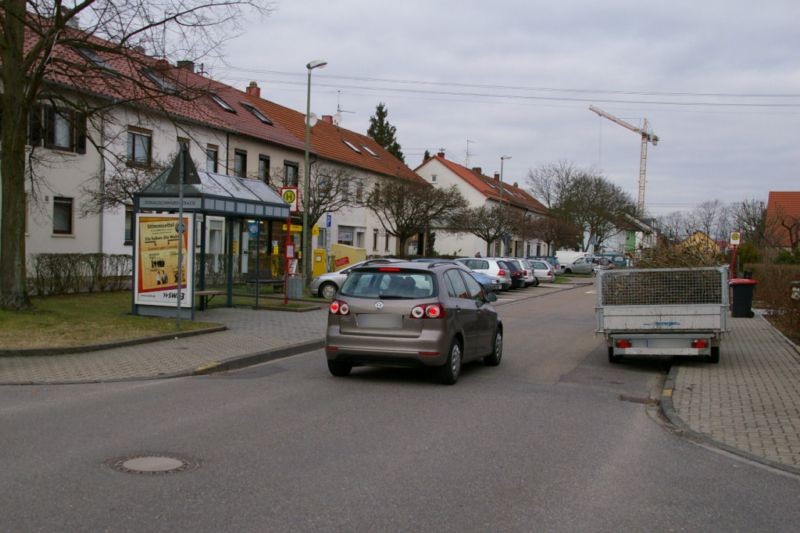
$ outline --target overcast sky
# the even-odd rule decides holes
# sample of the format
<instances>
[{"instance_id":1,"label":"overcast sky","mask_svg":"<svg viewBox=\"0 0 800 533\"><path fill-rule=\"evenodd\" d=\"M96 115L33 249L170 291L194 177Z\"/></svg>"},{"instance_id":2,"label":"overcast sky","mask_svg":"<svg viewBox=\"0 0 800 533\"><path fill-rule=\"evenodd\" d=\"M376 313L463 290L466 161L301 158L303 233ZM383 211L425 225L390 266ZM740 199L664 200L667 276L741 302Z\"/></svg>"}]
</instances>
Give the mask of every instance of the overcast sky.
<instances>
[{"instance_id":1,"label":"overcast sky","mask_svg":"<svg viewBox=\"0 0 800 533\"><path fill-rule=\"evenodd\" d=\"M385 101L410 168L420 165L423 151L444 148L449 159L465 164L469 139L469 166L480 166L488 176L500 169L500 156L512 156L504 164L504 180L524 184L529 169L561 160L598 170L637 199L640 136L587 110L591 104L640 127L645 117L662 142L648 150L646 205L650 215L688 209L705 200L732 202L751 198L766 199L769 190L800 190L800 29L800 3L796 0L723 0L654 2L598 0L544 2L532 0L481 2L458 0L279 0L269 18L246 23L243 34L228 43L224 53L228 66L211 65L212 76L243 89L251 79L258 82L265 98L304 112L307 61L323 58L329 65L312 73L312 113L335 114L340 104L344 127L364 134L377 104Z\"/></svg>"}]
</instances>

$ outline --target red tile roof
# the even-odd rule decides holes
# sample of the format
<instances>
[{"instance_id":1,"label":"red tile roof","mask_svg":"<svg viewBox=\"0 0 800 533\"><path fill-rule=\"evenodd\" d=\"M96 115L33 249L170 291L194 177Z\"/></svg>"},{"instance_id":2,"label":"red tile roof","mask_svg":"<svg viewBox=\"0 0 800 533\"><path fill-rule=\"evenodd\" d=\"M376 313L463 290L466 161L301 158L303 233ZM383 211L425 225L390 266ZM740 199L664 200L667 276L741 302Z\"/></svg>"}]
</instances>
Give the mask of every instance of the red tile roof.
<instances>
[{"instance_id":1,"label":"red tile roof","mask_svg":"<svg viewBox=\"0 0 800 533\"><path fill-rule=\"evenodd\" d=\"M506 202L516 207L529 210L536 213L547 214L547 208L526 191L517 186L491 178L447 159L439 155L435 155L432 159L438 160L442 164L487 198L502 202Z\"/></svg>"},{"instance_id":2,"label":"red tile roof","mask_svg":"<svg viewBox=\"0 0 800 533\"><path fill-rule=\"evenodd\" d=\"M776 224L771 229L780 246L787 247L791 246L788 230L780 225L781 220L786 225L800 225L800 191L770 191L767 206L767 219L770 224Z\"/></svg>"},{"instance_id":3,"label":"red tile roof","mask_svg":"<svg viewBox=\"0 0 800 533\"><path fill-rule=\"evenodd\" d=\"M323 158L384 175L405 179L422 184L428 183L401 161L387 151L370 137L340 127L324 119L318 121L311 130L310 141L311 151ZM260 110L281 124L299 140L305 141L305 114L267 100L259 99L257 105ZM358 152L349 146L346 141L356 148Z\"/></svg>"}]
</instances>

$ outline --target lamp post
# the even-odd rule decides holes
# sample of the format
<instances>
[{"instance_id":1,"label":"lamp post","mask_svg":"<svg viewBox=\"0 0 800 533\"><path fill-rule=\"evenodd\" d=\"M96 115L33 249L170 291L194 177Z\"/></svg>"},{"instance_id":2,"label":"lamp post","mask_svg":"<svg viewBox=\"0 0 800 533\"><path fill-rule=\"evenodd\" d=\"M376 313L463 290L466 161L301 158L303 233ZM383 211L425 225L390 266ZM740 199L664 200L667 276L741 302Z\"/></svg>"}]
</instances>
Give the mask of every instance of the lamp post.
<instances>
[{"instance_id":1,"label":"lamp post","mask_svg":"<svg viewBox=\"0 0 800 533\"><path fill-rule=\"evenodd\" d=\"M303 275L305 284L309 283L311 278L310 273L311 268L310 253L310 229L308 226L308 218L310 187L310 133L311 125L310 121L311 77L312 70L325 67L327 62L320 60L313 60L306 65L307 71L307 101L305 131L304 170L303 197L302 240L302 247Z\"/></svg>"},{"instance_id":2,"label":"lamp post","mask_svg":"<svg viewBox=\"0 0 800 533\"><path fill-rule=\"evenodd\" d=\"M501 203L504 199L504 195L503 176L504 161L513 158L510 156L501 156L500 159L501 162L500 177ZM508 246L510 245L506 244L507 249L506 252L508 252Z\"/></svg>"}]
</instances>

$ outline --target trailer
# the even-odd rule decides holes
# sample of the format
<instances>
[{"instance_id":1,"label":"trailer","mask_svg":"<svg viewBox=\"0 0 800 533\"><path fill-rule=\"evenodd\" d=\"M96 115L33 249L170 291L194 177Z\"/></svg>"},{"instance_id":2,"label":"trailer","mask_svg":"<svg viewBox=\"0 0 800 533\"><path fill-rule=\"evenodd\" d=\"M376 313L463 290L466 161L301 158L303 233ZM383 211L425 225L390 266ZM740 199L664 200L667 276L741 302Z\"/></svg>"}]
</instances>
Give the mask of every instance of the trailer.
<instances>
[{"instance_id":1,"label":"trailer","mask_svg":"<svg viewBox=\"0 0 800 533\"><path fill-rule=\"evenodd\" d=\"M642 269L601 270L596 277L596 332L605 336L610 363L618 363L623 357L668 356L685 356L698 357L712 363L718 363L720 355L720 344L727 327L728 293L728 267L703 267L698 268Z\"/></svg>"}]
</instances>

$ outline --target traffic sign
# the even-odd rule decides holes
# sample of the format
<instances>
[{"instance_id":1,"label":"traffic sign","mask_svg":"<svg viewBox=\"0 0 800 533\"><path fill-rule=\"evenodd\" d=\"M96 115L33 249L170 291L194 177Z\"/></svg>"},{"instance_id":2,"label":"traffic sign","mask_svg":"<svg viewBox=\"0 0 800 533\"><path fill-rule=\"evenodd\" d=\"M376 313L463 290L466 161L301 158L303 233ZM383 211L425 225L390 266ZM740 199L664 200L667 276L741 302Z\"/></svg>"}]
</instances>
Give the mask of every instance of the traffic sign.
<instances>
[{"instance_id":1,"label":"traffic sign","mask_svg":"<svg viewBox=\"0 0 800 533\"><path fill-rule=\"evenodd\" d=\"M741 237L741 233L738 231L732 231L730 237L730 244L733 246L738 246L740 243Z\"/></svg>"},{"instance_id":2,"label":"traffic sign","mask_svg":"<svg viewBox=\"0 0 800 533\"><path fill-rule=\"evenodd\" d=\"M290 211L298 211L298 187L282 187L280 190L282 200L290 205Z\"/></svg>"}]
</instances>

